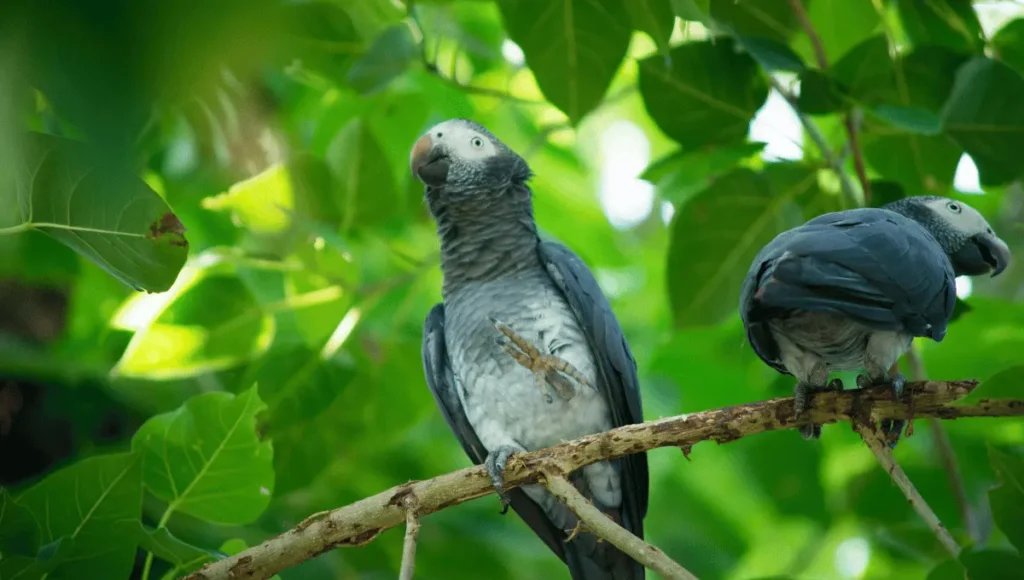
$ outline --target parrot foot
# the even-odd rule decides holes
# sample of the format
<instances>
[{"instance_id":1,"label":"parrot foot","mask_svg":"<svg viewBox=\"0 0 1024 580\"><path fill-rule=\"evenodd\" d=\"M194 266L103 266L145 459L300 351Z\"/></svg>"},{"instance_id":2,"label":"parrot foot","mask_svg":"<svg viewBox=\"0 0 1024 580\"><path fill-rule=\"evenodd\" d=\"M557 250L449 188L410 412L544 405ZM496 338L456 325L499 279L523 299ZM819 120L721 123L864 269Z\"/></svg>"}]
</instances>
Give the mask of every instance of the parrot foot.
<instances>
[{"instance_id":1,"label":"parrot foot","mask_svg":"<svg viewBox=\"0 0 1024 580\"><path fill-rule=\"evenodd\" d=\"M865 374L857 375L857 386L862 389L881 385L887 385L891 387L894 400L899 400L904 390L906 383L906 377L900 373L894 373L883 376L877 379L873 379ZM885 436L888 445L891 449L895 448L906 425L906 420L898 419L883 419L880 423L881 430Z\"/></svg>"},{"instance_id":2,"label":"parrot foot","mask_svg":"<svg viewBox=\"0 0 1024 580\"><path fill-rule=\"evenodd\" d=\"M492 483L500 499L501 507L500 515L505 515L509 509L510 499L503 489L503 474L510 456L520 450L510 446L502 446L488 453L486 458L484 464Z\"/></svg>"},{"instance_id":3,"label":"parrot foot","mask_svg":"<svg viewBox=\"0 0 1024 580\"><path fill-rule=\"evenodd\" d=\"M817 392L842 391L844 386L840 378L835 378L824 386L816 386L801 382L797 383L794 388L794 406L795 416L798 418L804 414L807 409L811 396ZM805 440L817 439L820 438L822 426L821 424L810 423L798 427L798 430Z\"/></svg>"},{"instance_id":4,"label":"parrot foot","mask_svg":"<svg viewBox=\"0 0 1024 580\"><path fill-rule=\"evenodd\" d=\"M578 394L582 387L592 387L591 383L570 363L559 357L549 354L542 354L537 348L507 325L493 317L488 318L502 335L496 339L497 343L522 366L531 371L535 378L536 385L547 403L552 403L553 399L547 387L551 388L560 398L566 401L570 400Z\"/></svg>"}]
</instances>

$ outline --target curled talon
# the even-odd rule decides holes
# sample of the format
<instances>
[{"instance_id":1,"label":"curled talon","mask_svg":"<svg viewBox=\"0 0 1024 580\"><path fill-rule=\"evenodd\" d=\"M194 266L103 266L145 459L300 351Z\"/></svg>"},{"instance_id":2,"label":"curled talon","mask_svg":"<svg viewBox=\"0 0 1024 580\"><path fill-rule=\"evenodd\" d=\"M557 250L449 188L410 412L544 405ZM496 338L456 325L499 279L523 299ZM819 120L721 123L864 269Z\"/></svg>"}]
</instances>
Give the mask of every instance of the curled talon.
<instances>
[{"instance_id":1,"label":"curled talon","mask_svg":"<svg viewBox=\"0 0 1024 580\"><path fill-rule=\"evenodd\" d=\"M562 400L569 401L578 394L581 386L593 388L591 382L569 362L559 357L549 354L542 354L537 348L507 325L492 316L487 316L494 326L503 336L496 338L496 342L502 346L503 350L535 376L537 386L547 403L552 403L553 399L548 390L549 386Z\"/></svg>"}]
</instances>

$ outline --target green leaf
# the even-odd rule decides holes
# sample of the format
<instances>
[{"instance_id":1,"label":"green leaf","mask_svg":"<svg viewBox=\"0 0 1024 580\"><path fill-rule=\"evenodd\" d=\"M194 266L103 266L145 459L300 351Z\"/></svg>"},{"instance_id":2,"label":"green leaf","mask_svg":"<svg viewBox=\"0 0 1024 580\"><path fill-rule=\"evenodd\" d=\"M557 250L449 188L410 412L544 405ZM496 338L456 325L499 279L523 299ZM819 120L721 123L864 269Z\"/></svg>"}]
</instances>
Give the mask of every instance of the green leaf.
<instances>
[{"instance_id":1,"label":"green leaf","mask_svg":"<svg viewBox=\"0 0 1024 580\"><path fill-rule=\"evenodd\" d=\"M673 203L680 203L711 185L718 177L729 171L740 162L761 152L767 144L759 142L697 150L690 152L678 152L651 164L640 177L654 184L660 197Z\"/></svg>"},{"instance_id":2,"label":"green leaf","mask_svg":"<svg viewBox=\"0 0 1024 580\"><path fill-rule=\"evenodd\" d=\"M68 549L67 563L57 564L49 578L127 578L133 566L137 543L136 531L141 515L142 487L142 457L134 452L91 457L54 472L19 496L17 502L32 512L42 531L42 542L47 545L61 539L72 540L72 548L65 548L61 545L51 546L55 556Z\"/></svg>"},{"instance_id":3,"label":"green leaf","mask_svg":"<svg viewBox=\"0 0 1024 580\"><path fill-rule=\"evenodd\" d=\"M942 130L942 121L937 115L926 109L917 107L881 104L876 106L867 108L866 111L893 127L917 134L930 136L939 134Z\"/></svg>"},{"instance_id":4,"label":"green leaf","mask_svg":"<svg viewBox=\"0 0 1024 580\"><path fill-rule=\"evenodd\" d=\"M676 327L681 328L717 323L736 308L741 284L757 252L775 236L796 221L785 216L784 207L817 187L817 170L793 164L769 164L762 174L741 168L721 177L710 187L684 204L675 214L671 228L671 239L667 261L668 288Z\"/></svg>"},{"instance_id":5,"label":"green leaf","mask_svg":"<svg viewBox=\"0 0 1024 580\"><path fill-rule=\"evenodd\" d=\"M984 399L1017 398L1021 396L1024 383L1024 366L1016 365L1002 370L983 380L977 388L967 396L957 401L955 405L975 405ZM969 307L968 302L963 304ZM961 307L958 302L957 308Z\"/></svg>"},{"instance_id":6,"label":"green leaf","mask_svg":"<svg viewBox=\"0 0 1024 580\"><path fill-rule=\"evenodd\" d=\"M879 207L906 197L906 192L898 182L890 180L879 179L870 181L871 192L870 207Z\"/></svg>"},{"instance_id":7,"label":"green leaf","mask_svg":"<svg viewBox=\"0 0 1024 580\"><path fill-rule=\"evenodd\" d=\"M284 429L314 417L325 411L345 387L352 381L354 374L352 370L331 359L323 359L321 354L301 345L289 345L273 348L250 372L250 382L258 385L260 396L265 402L269 410L269 425L272 430Z\"/></svg>"},{"instance_id":8,"label":"green leaf","mask_svg":"<svg viewBox=\"0 0 1024 580\"><path fill-rule=\"evenodd\" d=\"M790 38L800 28L800 23L790 4L790 0L711 0L709 8L710 17L736 34L741 36L766 38L786 45Z\"/></svg>"},{"instance_id":9,"label":"green leaf","mask_svg":"<svg viewBox=\"0 0 1024 580\"><path fill-rule=\"evenodd\" d=\"M183 225L160 196L132 173L99 163L83 143L31 132L21 141L23 157L13 166L14 187L8 190L8 184L0 182L0 193L13 192L17 199L0 200L16 218L15 225L0 229L0 234L37 229L46 233L90 259L106 271L134 289L161 293L172 285L187 257L188 246Z\"/></svg>"},{"instance_id":10,"label":"green leaf","mask_svg":"<svg viewBox=\"0 0 1024 580\"><path fill-rule=\"evenodd\" d=\"M377 139L363 120L358 118L349 122L329 145L326 155L326 161L337 186L334 193L336 203L340 209L343 229L358 227L369 227L380 223L399 213L404 205L404 191L398 188L388 167L387 159Z\"/></svg>"},{"instance_id":11,"label":"green leaf","mask_svg":"<svg viewBox=\"0 0 1024 580\"><path fill-rule=\"evenodd\" d=\"M1020 571L1024 569L1024 558L1009 551L990 549L960 554L960 560L966 569L970 580L1016 580L1020 578Z\"/></svg>"},{"instance_id":12,"label":"green leaf","mask_svg":"<svg viewBox=\"0 0 1024 580\"><path fill-rule=\"evenodd\" d=\"M254 296L238 277L219 271L205 270L168 305L153 322L133 336L113 371L118 376L167 380L236 367L267 349L273 334L273 319L262 311Z\"/></svg>"},{"instance_id":13,"label":"green leaf","mask_svg":"<svg viewBox=\"0 0 1024 580\"><path fill-rule=\"evenodd\" d=\"M959 143L973 159L978 167L981 185L994 186L1008 183L1023 172L1018 152L1024 144L1024 79L1015 71L1004 64L984 57L977 57L957 70L955 83L942 114L946 134Z\"/></svg>"},{"instance_id":14,"label":"green leaf","mask_svg":"<svg viewBox=\"0 0 1024 580\"><path fill-rule=\"evenodd\" d=\"M935 0L919 1L899 1L897 6L904 31L914 46L934 45L947 47L962 53L980 53L984 48L983 32L971 2L963 0Z\"/></svg>"},{"instance_id":15,"label":"green leaf","mask_svg":"<svg viewBox=\"0 0 1024 580\"><path fill-rule=\"evenodd\" d=\"M205 550L187 543L177 538L166 528L151 528L139 522L138 527L138 539L140 548L152 553L157 557L175 566L176 569L183 572L197 568L204 563L214 559L214 555Z\"/></svg>"},{"instance_id":16,"label":"green leaf","mask_svg":"<svg viewBox=\"0 0 1024 580\"><path fill-rule=\"evenodd\" d=\"M631 35L628 16L621 0L497 0L509 37L520 46L541 91L548 101L567 115L574 126L601 101L626 54Z\"/></svg>"},{"instance_id":17,"label":"green leaf","mask_svg":"<svg viewBox=\"0 0 1024 580\"><path fill-rule=\"evenodd\" d=\"M719 39L714 42L687 43L671 49L671 68L666 69L664 61L660 56L650 57L641 61L639 85L645 106L651 118L663 132L687 149L710 145L725 145L741 142L747 135L749 123L767 98L768 92L767 84L754 61L749 55L737 52L732 39Z\"/></svg>"},{"instance_id":18,"label":"green leaf","mask_svg":"<svg viewBox=\"0 0 1024 580\"><path fill-rule=\"evenodd\" d=\"M991 44L996 58L1014 68L1020 73L1024 74L1024 19L1017 18L1005 24L991 39Z\"/></svg>"},{"instance_id":19,"label":"green leaf","mask_svg":"<svg viewBox=\"0 0 1024 580\"><path fill-rule=\"evenodd\" d=\"M849 97L864 103L892 102L896 96L896 86L893 77L893 62L889 55L889 46L885 35L878 34L863 41L850 49L847 54L832 65L829 74Z\"/></svg>"},{"instance_id":20,"label":"green leaf","mask_svg":"<svg viewBox=\"0 0 1024 580\"><path fill-rule=\"evenodd\" d=\"M41 531L31 512L26 508L17 504L14 499L6 489L0 489L0 557L0 563L4 558L14 555L34 557L38 550L41 538Z\"/></svg>"},{"instance_id":21,"label":"green leaf","mask_svg":"<svg viewBox=\"0 0 1024 580\"><path fill-rule=\"evenodd\" d=\"M962 154L962 149L945 135L893 134L888 126L881 128L867 122L863 138L863 149L867 160L876 171L901 185L906 191L911 193L944 194L952 187L955 172ZM956 70L966 58L942 47L923 47L901 58L896 63L892 73L903 78L896 83L904 87L897 100L903 104L894 109L905 114L908 108L915 110L927 129L932 120L924 111L939 114L952 89L954 77L950 72ZM886 125L907 125L907 119L893 119L890 113ZM891 113L893 105L879 105L879 108L889 108Z\"/></svg>"},{"instance_id":22,"label":"green leaf","mask_svg":"<svg viewBox=\"0 0 1024 580\"><path fill-rule=\"evenodd\" d=\"M989 455L993 470L999 475L1001 486L989 490L989 498L993 518L996 524L1020 553L1024 555L1024 458L1004 453L990 446ZM1024 376L1024 367L1018 367L1015 374L1017 379L1016 390L1019 396L1021 388L1021 380Z\"/></svg>"},{"instance_id":23,"label":"green leaf","mask_svg":"<svg viewBox=\"0 0 1024 580\"><path fill-rule=\"evenodd\" d=\"M836 62L843 58L849 50L863 41L878 29L881 22L878 12L871 0L812 0L807 8L808 17L818 36L829 62ZM809 40L805 32L801 29L791 43L797 53L810 62L815 62L815 56Z\"/></svg>"},{"instance_id":24,"label":"green leaf","mask_svg":"<svg viewBox=\"0 0 1024 580\"><path fill-rule=\"evenodd\" d=\"M169 504L165 513L164 522L171 513L179 511L208 522L229 525L251 523L265 510L270 501L274 487L273 454L270 442L261 442L256 432L256 414L266 407L254 387L236 396L228 393L214 392L193 397L176 411L152 417L137 431L132 440L133 449L144 453L146 458L144 480L146 488L157 497Z\"/></svg>"},{"instance_id":25,"label":"green leaf","mask_svg":"<svg viewBox=\"0 0 1024 580\"><path fill-rule=\"evenodd\" d=\"M800 111L810 115L823 115L846 109L843 91L835 80L815 69L805 69L799 74L800 84L800 92L797 98L797 104Z\"/></svg>"},{"instance_id":26,"label":"green leaf","mask_svg":"<svg viewBox=\"0 0 1024 580\"><path fill-rule=\"evenodd\" d=\"M41 547L37 556L31 557L4 554L0 561L0 578L7 580L34 580L42 578L63 578L76 579L80 577L72 566L63 567L54 574L54 570L73 555L75 542L67 537L61 537Z\"/></svg>"},{"instance_id":27,"label":"green leaf","mask_svg":"<svg viewBox=\"0 0 1024 580\"><path fill-rule=\"evenodd\" d=\"M331 196L331 179L326 166L323 162L307 154L299 154L288 164L275 164L254 176L234 184L225 192L202 200L202 207L214 211L229 211L235 222L258 234L280 234L292 228L294 214L299 213L302 218L328 223L336 223L339 219L338 211Z\"/></svg>"},{"instance_id":28,"label":"green leaf","mask_svg":"<svg viewBox=\"0 0 1024 580\"><path fill-rule=\"evenodd\" d=\"M701 23L710 28L711 24L711 19L709 15L710 7L710 0L671 0L671 4L674 14L682 19Z\"/></svg>"},{"instance_id":29,"label":"green leaf","mask_svg":"<svg viewBox=\"0 0 1024 580\"><path fill-rule=\"evenodd\" d=\"M316 0L308 2L286 4L285 29L290 33L279 47L278 58L286 66L300 64L303 68L315 71L333 79L342 79L356 60L364 51L365 45L348 13L334 2L323 0Z\"/></svg>"},{"instance_id":30,"label":"green leaf","mask_svg":"<svg viewBox=\"0 0 1024 580\"><path fill-rule=\"evenodd\" d=\"M419 59L420 54L408 24L400 23L390 26L374 39L364 55L359 58L348 71L345 77L346 82L359 93L372 94L382 89L396 77L403 73L413 63Z\"/></svg>"},{"instance_id":31,"label":"green leaf","mask_svg":"<svg viewBox=\"0 0 1024 580\"><path fill-rule=\"evenodd\" d=\"M801 72L807 68L801 57L788 46L777 41L759 37L735 37L737 46L748 52L766 72Z\"/></svg>"},{"instance_id":32,"label":"green leaf","mask_svg":"<svg viewBox=\"0 0 1024 580\"><path fill-rule=\"evenodd\" d=\"M624 3L629 15L634 29L647 33L654 41L662 55L668 56L670 48L669 41L675 22L675 17L669 0L631 0Z\"/></svg>"}]
</instances>

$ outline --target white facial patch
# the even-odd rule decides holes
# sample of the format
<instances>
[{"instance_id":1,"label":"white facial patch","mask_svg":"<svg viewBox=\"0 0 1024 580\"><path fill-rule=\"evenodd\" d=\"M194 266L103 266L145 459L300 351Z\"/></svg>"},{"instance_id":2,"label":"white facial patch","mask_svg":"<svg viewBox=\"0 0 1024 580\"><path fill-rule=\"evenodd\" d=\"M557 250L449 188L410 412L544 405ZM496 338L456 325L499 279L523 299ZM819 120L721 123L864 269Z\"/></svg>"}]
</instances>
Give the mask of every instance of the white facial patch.
<instances>
[{"instance_id":1,"label":"white facial patch","mask_svg":"<svg viewBox=\"0 0 1024 580\"><path fill-rule=\"evenodd\" d=\"M951 199L938 199L929 201L927 205L951 224L958 230L972 236L984 233L993 233L986 219L975 209L959 201Z\"/></svg>"},{"instance_id":2,"label":"white facial patch","mask_svg":"<svg viewBox=\"0 0 1024 580\"><path fill-rule=\"evenodd\" d=\"M495 156L498 152L495 146L487 136L478 132L459 120L450 120L438 124L431 128L428 133L434 146L444 145L451 157L469 161L479 161Z\"/></svg>"}]
</instances>

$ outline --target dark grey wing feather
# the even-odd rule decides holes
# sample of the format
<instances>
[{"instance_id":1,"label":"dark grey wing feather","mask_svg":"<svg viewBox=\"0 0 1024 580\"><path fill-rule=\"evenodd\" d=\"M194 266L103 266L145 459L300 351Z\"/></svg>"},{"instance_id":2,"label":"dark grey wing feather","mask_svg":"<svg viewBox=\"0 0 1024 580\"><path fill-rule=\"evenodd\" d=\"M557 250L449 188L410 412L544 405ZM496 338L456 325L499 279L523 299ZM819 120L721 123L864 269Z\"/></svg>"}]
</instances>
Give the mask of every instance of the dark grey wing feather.
<instances>
[{"instance_id":1,"label":"dark grey wing feather","mask_svg":"<svg viewBox=\"0 0 1024 580\"><path fill-rule=\"evenodd\" d=\"M551 276L566 298L586 336L598 370L598 389L609 403L614 427L643 422L640 389L636 363L619 324L605 296L590 270L572 251L560 244L548 241L540 244L539 253ZM648 508L649 477L646 453L629 455L617 462L622 468L622 525L640 538L644 537L643 520ZM643 578L643 569L633 561L633 577Z\"/></svg>"},{"instance_id":2,"label":"dark grey wing feather","mask_svg":"<svg viewBox=\"0 0 1024 580\"><path fill-rule=\"evenodd\" d=\"M447 424L473 463L477 465L482 464L488 453L469 422L455 388L455 381L448 356L444 335L445 316L443 304L439 303L432 308L425 319L422 348L422 358L426 382ZM513 489L508 492L512 508L561 560L566 561L566 555L564 550L566 533L555 526L538 505L519 489Z\"/></svg>"},{"instance_id":3,"label":"dark grey wing feather","mask_svg":"<svg viewBox=\"0 0 1024 580\"><path fill-rule=\"evenodd\" d=\"M933 237L916 222L894 212L871 207L822 215L778 236L760 251L755 259L741 289L740 310L750 341L759 356L781 372L777 348L768 329L767 320L794 310L819 310L840 314L873 328L905 331L917 336L925 336L942 341L955 301L955 278L948 258Z\"/></svg>"}]
</instances>

